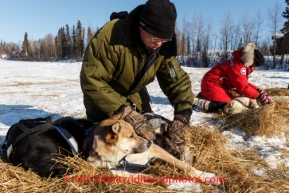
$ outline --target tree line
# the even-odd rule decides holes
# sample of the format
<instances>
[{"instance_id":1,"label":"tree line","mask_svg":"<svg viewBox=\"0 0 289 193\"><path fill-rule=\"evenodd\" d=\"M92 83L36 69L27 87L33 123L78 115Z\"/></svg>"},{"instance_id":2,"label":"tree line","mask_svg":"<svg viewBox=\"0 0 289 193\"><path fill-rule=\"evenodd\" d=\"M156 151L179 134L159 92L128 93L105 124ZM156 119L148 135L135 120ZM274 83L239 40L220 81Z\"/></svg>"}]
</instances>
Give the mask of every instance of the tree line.
<instances>
[{"instance_id":1,"label":"tree line","mask_svg":"<svg viewBox=\"0 0 289 193\"><path fill-rule=\"evenodd\" d=\"M5 45L5 41L2 47L4 47L10 55L10 59L19 60L44 61L55 61L68 59L81 60L84 52L85 46L85 42L86 42L84 38L87 37L87 42L93 37L93 33L90 27L87 28L87 34L85 34L86 30L82 26L81 22L78 21L75 27L73 24L72 28L67 24L59 29L57 34L54 38L52 34L47 34L44 38L37 40L29 40L28 36L28 32L25 32L23 41L20 49L20 45L13 44L9 46Z\"/></svg>"},{"instance_id":2,"label":"tree line","mask_svg":"<svg viewBox=\"0 0 289 193\"><path fill-rule=\"evenodd\" d=\"M214 29L213 21L209 19L205 19L202 15L195 15L189 22L185 17L180 25L177 24L176 29L179 60L183 65L197 67L209 67L215 64L226 60L230 57L230 53L234 50L240 49L246 45L246 43L251 42L255 43L265 56L273 55L274 59L274 67L277 67L276 53L277 47L275 35L279 30L284 34L288 32L289 8L289 0L284 0L287 5L286 10L282 10L281 6L278 2L267 10L267 15L262 15L260 11L252 18L245 14L236 24L232 19L230 13L226 13L219 21L218 25L218 29ZM19 60L33 60L42 61L72 59L80 61L81 60L86 46L93 36L95 32L89 27L85 29L79 20L75 26L69 27L67 24L59 29L57 34L54 38L52 34L46 35L43 39L35 40L29 40L27 31L25 32L23 42L20 44L11 43L7 44L1 40L0 49L0 53L4 51L9 54L12 59ZM287 35L283 44L284 46L283 59L289 44ZM288 58L278 62L284 62L289 63ZM282 27L282 20L286 21Z\"/></svg>"},{"instance_id":3,"label":"tree line","mask_svg":"<svg viewBox=\"0 0 289 193\"><path fill-rule=\"evenodd\" d=\"M180 61L187 66L200 67L209 67L217 63L225 61L231 56L231 52L235 50L241 49L249 42L254 42L265 56L273 56L273 66L269 67L275 68L282 65L283 62L289 65L289 57L284 60L280 60L276 53L277 45L276 43L279 38L276 34L281 31L284 36L288 37L289 33L287 34L289 16L289 0L284 0L287 5L285 10L282 9L281 5L277 2L267 10L266 14L262 15L260 11L257 11L253 17L244 14L238 22L234 22L230 13L225 13L223 17L219 20L218 29L214 29L214 25L211 19L206 19L201 15L195 15L190 22L185 17L182 22L182 23L177 32L177 36L179 37L178 50ZM280 58L284 58L285 54L289 54L289 52L285 50L287 44L288 47L288 42L283 42L283 51ZM288 21L283 24L284 20Z\"/></svg>"}]
</instances>

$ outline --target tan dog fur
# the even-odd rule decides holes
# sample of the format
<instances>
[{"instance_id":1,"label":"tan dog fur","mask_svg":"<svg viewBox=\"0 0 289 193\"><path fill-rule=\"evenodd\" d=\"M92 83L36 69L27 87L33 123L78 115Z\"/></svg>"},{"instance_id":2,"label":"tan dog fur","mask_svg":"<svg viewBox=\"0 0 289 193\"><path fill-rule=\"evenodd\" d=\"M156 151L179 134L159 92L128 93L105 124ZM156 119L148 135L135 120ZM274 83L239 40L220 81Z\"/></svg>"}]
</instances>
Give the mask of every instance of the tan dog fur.
<instances>
[{"instance_id":1,"label":"tan dog fur","mask_svg":"<svg viewBox=\"0 0 289 193\"><path fill-rule=\"evenodd\" d=\"M247 97L237 97L233 99L224 106L223 110L226 114L231 115L235 114L242 113L251 109L255 109L260 108L261 105L259 104L258 103L256 99L251 99Z\"/></svg>"},{"instance_id":2,"label":"tan dog fur","mask_svg":"<svg viewBox=\"0 0 289 193\"><path fill-rule=\"evenodd\" d=\"M187 176L204 179L207 178L216 178L215 174L200 171L171 155L166 151L160 147L142 138L135 133L133 128L131 125L120 119L122 115L120 114L101 122L96 127L94 131L94 140L90 154L87 160L93 165L97 167L102 167L115 168L123 157L126 156L126 160L131 163L142 164L146 164L153 158L157 158L161 159L186 172ZM203 192L199 183L185 182L168 182L164 181L158 183L168 189L181 190L187 192ZM133 176L137 178L139 174L126 172L128 171L110 170L114 175L128 177ZM219 182L215 182L214 185L219 185ZM145 176L149 177L149 175L141 174Z\"/></svg>"}]
</instances>

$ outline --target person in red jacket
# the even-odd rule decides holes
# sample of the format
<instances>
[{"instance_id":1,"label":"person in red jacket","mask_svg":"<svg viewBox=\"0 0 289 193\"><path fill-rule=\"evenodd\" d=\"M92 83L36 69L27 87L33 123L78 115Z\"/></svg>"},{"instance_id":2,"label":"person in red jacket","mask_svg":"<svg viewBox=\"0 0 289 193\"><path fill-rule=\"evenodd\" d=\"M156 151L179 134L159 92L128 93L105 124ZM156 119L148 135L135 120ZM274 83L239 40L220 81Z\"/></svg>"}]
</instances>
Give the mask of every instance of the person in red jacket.
<instances>
[{"instance_id":1,"label":"person in red jacket","mask_svg":"<svg viewBox=\"0 0 289 193\"><path fill-rule=\"evenodd\" d=\"M274 102L269 98L265 92L261 90L256 86L248 82L248 78L249 74L255 70L260 66L264 64L265 60L262 53L257 49L256 45L252 43L248 43L243 50L234 51L232 54L232 58L222 63L218 64L211 69L203 76L201 84L201 91L194 100L194 104L204 110L210 112L215 111L219 109L223 109L224 106L235 97L240 96L245 96L249 98L260 100L261 104L266 104Z\"/></svg>"}]
</instances>

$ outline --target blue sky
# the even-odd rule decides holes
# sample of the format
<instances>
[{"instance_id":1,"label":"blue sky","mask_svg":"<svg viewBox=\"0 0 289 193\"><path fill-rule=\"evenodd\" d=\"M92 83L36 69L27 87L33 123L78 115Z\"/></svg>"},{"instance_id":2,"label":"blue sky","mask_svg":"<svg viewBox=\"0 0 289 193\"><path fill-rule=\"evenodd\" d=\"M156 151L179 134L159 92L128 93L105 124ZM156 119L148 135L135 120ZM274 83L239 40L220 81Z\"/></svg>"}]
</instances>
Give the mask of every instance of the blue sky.
<instances>
[{"instance_id":1,"label":"blue sky","mask_svg":"<svg viewBox=\"0 0 289 193\"><path fill-rule=\"evenodd\" d=\"M0 27L0 39L8 43L11 42L18 43L23 41L24 33L27 32L29 39L37 40L44 37L51 32L55 36L59 28L64 26L67 24L71 27L76 24L79 19L82 23L83 27L91 26L94 30L98 27L100 27L108 21L110 14L114 11L130 11L138 5L146 3L146 0L86 0L82 1L70 0L0 0L0 16L1 20ZM205 19L210 18L213 20L214 25L217 25L219 21L225 14L230 13L234 21L238 21L245 14L249 15L253 17L260 10L266 17L268 8L273 7L277 1L280 4L284 12L286 5L284 0L171 0L176 6L178 14L177 22L180 24L185 16L187 21L191 21L193 16L202 14Z\"/></svg>"}]
</instances>

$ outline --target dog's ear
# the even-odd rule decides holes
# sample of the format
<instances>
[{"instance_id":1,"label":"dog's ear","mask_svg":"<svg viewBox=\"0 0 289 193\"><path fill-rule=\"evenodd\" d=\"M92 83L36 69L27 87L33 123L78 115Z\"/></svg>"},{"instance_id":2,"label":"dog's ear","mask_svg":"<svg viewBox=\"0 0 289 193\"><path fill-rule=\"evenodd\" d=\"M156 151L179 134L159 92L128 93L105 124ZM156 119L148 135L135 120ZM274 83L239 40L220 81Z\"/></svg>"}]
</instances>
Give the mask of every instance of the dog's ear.
<instances>
[{"instance_id":1,"label":"dog's ear","mask_svg":"<svg viewBox=\"0 0 289 193\"><path fill-rule=\"evenodd\" d=\"M112 125L112 130L114 133L118 133L120 129L120 124L118 122Z\"/></svg>"},{"instance_id":2,"label":"dog's ear","mask_svg":"<svg viewBox=\"0 0 289 193\"><path fill-rule=\"evenodd\" d=\"M117 123L115 123L111 126L110 130L109 128L106 134L105 139L107 143L116 143L117 139L117 133L118 133L120 129L120 125L117 121Z\"/></svg>"},{"instance_id":3,"label":"dog's ear","mask_svg":"<svg viewBox=\"0 0 289 193\"><path fill-rule=\"evenodd\" d=\"M229 104L229 108L233 108L234 104L235 103L231 102Z\"/></svg>"}]
</instances>

